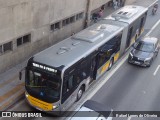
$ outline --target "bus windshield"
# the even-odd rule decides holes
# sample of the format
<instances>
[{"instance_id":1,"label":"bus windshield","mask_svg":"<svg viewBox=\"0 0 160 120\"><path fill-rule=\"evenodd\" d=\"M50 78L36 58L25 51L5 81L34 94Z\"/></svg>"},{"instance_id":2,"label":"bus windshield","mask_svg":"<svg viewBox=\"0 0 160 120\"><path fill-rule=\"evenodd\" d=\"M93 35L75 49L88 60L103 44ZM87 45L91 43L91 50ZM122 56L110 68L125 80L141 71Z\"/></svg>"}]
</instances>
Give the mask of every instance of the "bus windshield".
<instances>
[{"instance_id":1,"label":"bus windshield","mask_svg":"<svg viewBox=\"0 0 160 120\"><path fill-rule=\"evenodd\" d=\"M27 69L27 77L26 84L27 92L29 92L29 94L34 95L34 96L47 102L57 102L55 101L59 100L60 96L60 78L55 75L49 74L49 73L38 70L33 70L29 69L28 71Z\"/></svg>"}]
</instances>

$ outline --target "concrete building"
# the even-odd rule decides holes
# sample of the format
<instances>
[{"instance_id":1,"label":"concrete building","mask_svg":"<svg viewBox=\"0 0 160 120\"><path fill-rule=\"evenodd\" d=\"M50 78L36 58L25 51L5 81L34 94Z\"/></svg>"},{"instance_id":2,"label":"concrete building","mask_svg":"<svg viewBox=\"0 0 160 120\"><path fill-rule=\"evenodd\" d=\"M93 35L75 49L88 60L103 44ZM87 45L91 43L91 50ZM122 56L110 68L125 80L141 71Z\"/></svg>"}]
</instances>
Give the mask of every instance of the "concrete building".
<instances>
[{"instance_id":1,"label":"concrete building","mask_svg":"<svg viewBox=\"0 0 160 120\"><path fill-rule=\"evenodd\" d=\"M30 57L32 55L44 49L65 38L70 36L73 32L75 33L83 29L87 20L89 22L91 14L95 11L99 10L102 5L106 4L111 0L0 0L0 72L2 72Z\"/></svg>"}]
</instances>

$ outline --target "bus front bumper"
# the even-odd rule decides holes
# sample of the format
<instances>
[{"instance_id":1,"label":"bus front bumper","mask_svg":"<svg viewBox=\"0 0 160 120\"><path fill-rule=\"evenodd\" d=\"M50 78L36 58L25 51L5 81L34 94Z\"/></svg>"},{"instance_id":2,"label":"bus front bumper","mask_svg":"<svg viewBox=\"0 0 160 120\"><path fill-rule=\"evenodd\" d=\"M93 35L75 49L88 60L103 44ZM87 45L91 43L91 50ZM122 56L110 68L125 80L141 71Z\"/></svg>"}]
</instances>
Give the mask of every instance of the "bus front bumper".
<instances>
[{"instance_id":1,"label":"bus front bumper","mask_svg":"<svg viewBox=\"0 0 160 120\"><path fill-rule=\"evenodd\" d=\"M45 102L38 99L30 95L26 92L25 91L25 95L27 103L34 108L40 111L42 111L46 113L59 116L60 114L61 116L61 111L59 106L54 103L55 104Z\"/></svg>"}]
</instances>

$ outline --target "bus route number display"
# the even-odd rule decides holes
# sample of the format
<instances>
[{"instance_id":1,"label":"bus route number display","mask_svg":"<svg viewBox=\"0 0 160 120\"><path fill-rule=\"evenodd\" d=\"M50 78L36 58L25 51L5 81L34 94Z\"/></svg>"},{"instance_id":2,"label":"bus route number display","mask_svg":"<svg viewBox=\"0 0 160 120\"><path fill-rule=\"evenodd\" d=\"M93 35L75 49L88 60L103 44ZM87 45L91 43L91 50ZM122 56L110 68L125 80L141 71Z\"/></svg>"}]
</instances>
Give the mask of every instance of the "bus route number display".
<instances>
[{"instance_id":1,"label":"bus route number display","mask_svg":"<svg viewBox=\"0 0 160 120\"><path fill-rule=\"evenodd\" d=\"M57 70L56 70L52 68L41 65L40 65L36 63L32 63L33 66L39 68L43 69L50 72L57 73Z\"/></svg>"}]
</instances>

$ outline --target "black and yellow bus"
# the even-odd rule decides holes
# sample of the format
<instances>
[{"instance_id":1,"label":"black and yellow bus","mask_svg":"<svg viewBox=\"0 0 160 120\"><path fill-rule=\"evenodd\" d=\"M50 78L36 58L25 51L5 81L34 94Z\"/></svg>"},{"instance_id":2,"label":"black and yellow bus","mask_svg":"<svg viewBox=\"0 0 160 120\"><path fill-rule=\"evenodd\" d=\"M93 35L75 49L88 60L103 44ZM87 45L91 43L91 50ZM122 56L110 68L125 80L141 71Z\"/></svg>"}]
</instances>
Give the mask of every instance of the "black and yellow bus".
<instances>
[{"instance_id":1,"label":"black and yellow bus","mask_svg":"<svg viewBox=\"0 0 160 120\"><path fill-rule=\"evenodd\" d=\"M82 31L58 43L35 55L28 60L28 63L25 69L25 95L27 100L30 105L39 110L46 111L66 111L74 102L79 100L84 92L88 89L90 85L93 81L97 81L99 77L103 75L106 71L111 69L112 65L118 60L129 47L142 33L144 29L144 24L146 19L147 13L147 9L143 7L139 6L126 6L104 19Z\"/></svg>"}]
</instances>

